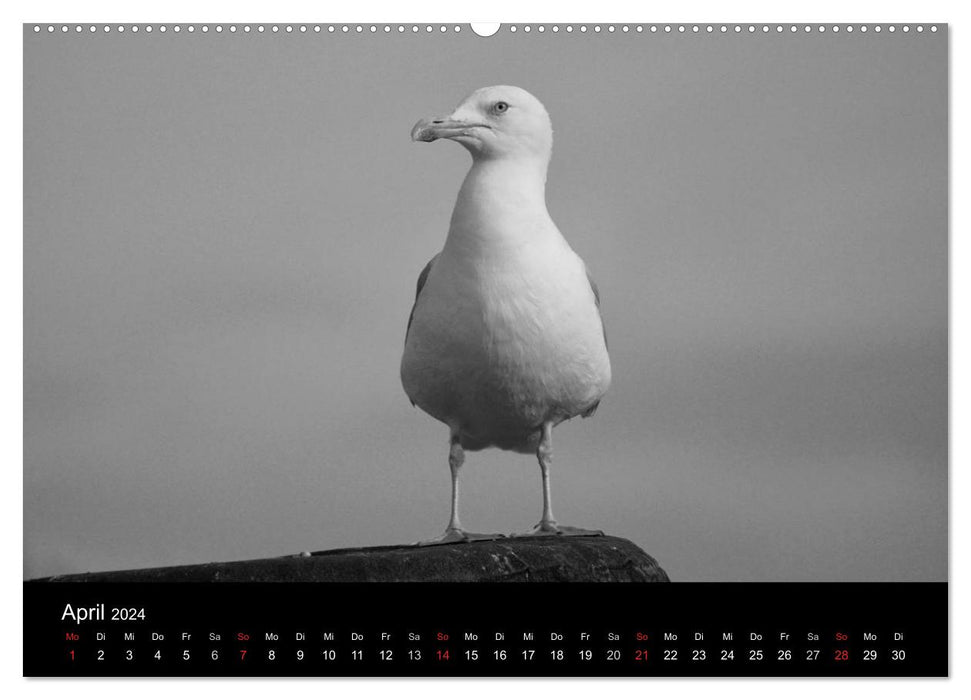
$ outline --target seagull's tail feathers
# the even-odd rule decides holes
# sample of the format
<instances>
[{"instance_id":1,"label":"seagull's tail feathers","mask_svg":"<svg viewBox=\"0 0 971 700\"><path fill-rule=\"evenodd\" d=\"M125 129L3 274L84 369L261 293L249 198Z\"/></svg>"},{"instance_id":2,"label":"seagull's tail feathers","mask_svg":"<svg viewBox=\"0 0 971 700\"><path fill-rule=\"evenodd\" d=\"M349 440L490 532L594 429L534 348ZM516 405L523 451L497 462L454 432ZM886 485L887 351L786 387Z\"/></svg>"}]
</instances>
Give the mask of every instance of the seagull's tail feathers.
<instances>
[{"instance_id":1,"label":"seagull's tail feathers","mask_svg":"<svg viewBox=\"0 0 971 700\"><path fill-rule=\"evenodd\" d=\"M538 430L527 435L513 436L488 439L474 437L465 433L461 433L461 446L468 451L478 451L491 447L526 454L535 454L541 438L541 431Z\"/></svg>"}]
</instances>

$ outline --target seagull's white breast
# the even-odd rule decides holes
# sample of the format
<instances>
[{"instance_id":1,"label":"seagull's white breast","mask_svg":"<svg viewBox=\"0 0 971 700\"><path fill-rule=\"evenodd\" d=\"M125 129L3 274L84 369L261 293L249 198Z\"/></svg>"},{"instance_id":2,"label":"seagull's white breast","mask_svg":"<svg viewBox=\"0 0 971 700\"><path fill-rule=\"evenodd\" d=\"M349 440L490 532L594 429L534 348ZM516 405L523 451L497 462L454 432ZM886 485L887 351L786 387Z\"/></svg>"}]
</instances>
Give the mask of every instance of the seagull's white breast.
<instances>
[{"instance_id":1,"label":"seagull's white breast","mask_svg":"<svg viewBox=\"0 0 971 700\"><path fill-rule=\"evenodd\" d=\"M600 316L583 261L577 256L548 219L535 233L485 246L447 245L431 269L417 302L401 365L402 380L407 394L419 407L463 434L473 444L514 448L546 421L559 422L582 413L599 401L609 387L611 372Z\"/></svg>"}]
</instances>

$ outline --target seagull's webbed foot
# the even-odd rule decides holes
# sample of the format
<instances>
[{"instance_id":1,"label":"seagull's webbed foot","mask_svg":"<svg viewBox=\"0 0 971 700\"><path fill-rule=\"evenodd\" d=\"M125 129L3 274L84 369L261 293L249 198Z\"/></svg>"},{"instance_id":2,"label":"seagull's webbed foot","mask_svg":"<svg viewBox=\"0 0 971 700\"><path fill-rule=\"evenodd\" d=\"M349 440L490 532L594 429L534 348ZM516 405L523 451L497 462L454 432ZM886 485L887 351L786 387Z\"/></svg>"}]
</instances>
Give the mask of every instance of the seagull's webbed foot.
<instances>
[{"instance_id":1,"label":"seagull's webbed foot","mask_svg":"<svg viewBox=\"0 0 971 700\"><path fill-rule=\"evenodd\" d=\"M466 542L496 540L507 536L500 533L478 533L470 532L460 528L449 527L440 537L433 539L420 541L414 544L419 547Z\"/></svg>"},{"instance_id":2,"label":"seagull's webbed foot","mask_svg":"<svg viewBox=\"0 0 971 700\"><path fill-rule=\"evenodd\" d=\"M559 525L556 521L551 520L538 523L532 530L522 533L514 533L510 537L531 537L554 536L604 536L604 532L600 530L592 530L568 526Z\"/></svg>"}]
</instances>

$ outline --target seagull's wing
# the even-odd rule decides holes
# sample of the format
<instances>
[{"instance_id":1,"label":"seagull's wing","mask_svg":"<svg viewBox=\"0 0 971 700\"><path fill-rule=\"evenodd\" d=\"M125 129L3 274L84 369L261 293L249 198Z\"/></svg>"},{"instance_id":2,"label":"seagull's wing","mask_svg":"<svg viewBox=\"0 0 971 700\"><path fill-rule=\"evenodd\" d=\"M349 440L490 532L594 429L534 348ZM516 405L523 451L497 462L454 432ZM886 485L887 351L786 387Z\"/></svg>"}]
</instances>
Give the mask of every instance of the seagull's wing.
<instances>
[{"instance_id":1,"label":"seagull's wing","mask_svg":"<svg viewBox=\"0 0 971 700\"><path fill-rule=\"evenodd\" d=\"M415 301L409 316L406 331L405 341L407 342L408 333L412 324L419 297L426 282L431 269L440 254L436 254L426 265L421 272L417 280Z\"/></svg>"},{"instance_id":2,"label":"seagull's wing","mask_svg":"<svg viewBox=\"0 0 971 700\"><path fill-rule=\"evenodd\" d=\"M604 338L605 346L608 345L605 325L602 314L600 295L598 286L590 274L589 269L585 267L586 275L592 291L594 295L595 301L600 319ZM596 411L599 406L600 401L598 401L585 410L581 415L584 418L592 416Z\"/></svg>"},{"instance_id":3,"label":"seagull's wing","mask_svg":"<svg viewBox=\"0 0 971 700\"><path fill-rule=\"evenodd\" d=\"M585 270L587 278L594 296L603 331L605 346L607 345L607 336L605 326L602 315L600 294L598 286L590 274L589 270L585 265Z\"/></svg>"}]
</instances>

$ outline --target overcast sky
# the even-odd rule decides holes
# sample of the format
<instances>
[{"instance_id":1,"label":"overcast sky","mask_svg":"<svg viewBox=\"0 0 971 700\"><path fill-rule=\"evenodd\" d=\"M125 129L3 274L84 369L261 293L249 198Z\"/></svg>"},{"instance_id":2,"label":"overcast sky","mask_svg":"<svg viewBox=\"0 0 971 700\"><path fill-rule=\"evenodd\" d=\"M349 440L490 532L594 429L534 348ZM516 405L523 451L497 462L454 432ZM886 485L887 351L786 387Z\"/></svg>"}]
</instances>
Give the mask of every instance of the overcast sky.
<instances>
[{"instance_id":1,"label":"overcast sky","mask_svg":"<svg viewBox=\"0 0 971 700\"><path fill-rule=\"evenodd\" d=\"M595 417L557 428L553 495L559 521L629 538L657 558L675 580L945 580L947 573L947 48L944 33L900 35L522 35L476 38L467 30L458 35L54 34L25 32L25 576L283 555L297 551L410 542L440 534L448 517L447 429L410 405L399 383L398 365L417 273L443 243L454 198L470 158L456 143L412 144L408 132L419 117L445 112L480 85L516 84L538 95L552 115L556 139L547 192L551 215L600 283L615 383ZM540 471L532 457L494 451L470 454L464 474L463 524L479 531L527 530L541 515Z\"/></svg>"}]
</instances>

